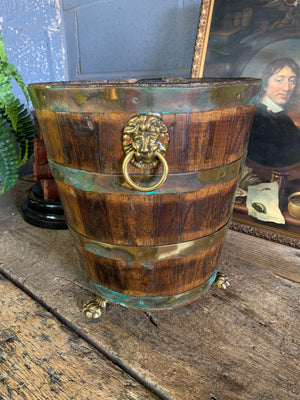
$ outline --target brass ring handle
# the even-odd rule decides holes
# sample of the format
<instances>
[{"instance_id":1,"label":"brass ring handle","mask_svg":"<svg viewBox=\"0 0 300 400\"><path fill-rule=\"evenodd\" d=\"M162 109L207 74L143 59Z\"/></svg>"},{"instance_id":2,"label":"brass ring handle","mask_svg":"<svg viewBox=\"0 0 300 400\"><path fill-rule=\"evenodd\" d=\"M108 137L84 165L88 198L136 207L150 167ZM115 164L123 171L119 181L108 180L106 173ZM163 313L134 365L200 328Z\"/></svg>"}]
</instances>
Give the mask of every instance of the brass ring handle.
<instances>
[{"instance_id":1,"label":"brass ring handle","mask_svg":"<svg viewBox=\"0 0 300 400\"><path fill-rule=\"evenodd\" d=\"M147 192L153 191L156 190L162 186L166 180L168 173L169 170L168 165L164 157L161 153L157 152L156 155L159 159L161 162L163 166L163 173L160 180L155 184L151 186L142 186L135 183L130 177L127 168L129 163L133 157L134 155L134 151L130 151L126 156L123 162L122 167L123 176L124 176L126 182L134 189L138 191Z\"/></svg>"}]
</instances>

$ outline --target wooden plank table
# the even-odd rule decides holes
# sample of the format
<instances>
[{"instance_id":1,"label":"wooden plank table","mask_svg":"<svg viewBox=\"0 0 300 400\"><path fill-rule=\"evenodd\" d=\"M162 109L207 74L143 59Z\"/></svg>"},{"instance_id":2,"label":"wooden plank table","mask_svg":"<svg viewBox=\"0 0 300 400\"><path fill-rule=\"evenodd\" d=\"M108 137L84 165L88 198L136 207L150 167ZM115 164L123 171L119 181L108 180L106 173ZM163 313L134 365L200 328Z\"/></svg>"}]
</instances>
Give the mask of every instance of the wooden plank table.
<instances>
[{"instance_id":1,"label":"wooden plank table","mask_svg":"<svg viewBox=\"0 0 300 400\"><path fill-rule=\"evenodd\" d=\"M25 223L20 214L20 205L25 199L28 182L19 182L17 186L0 197L0 271L6 278L18 285L19 290L28 294L45 310L54 318L79 337L84 346L90 346L102 355L100 366L106 360L108 374L113 365L121 373L115 374L116 383L111 398L119 399L155 398L181 400L259 400L299 399L299 330L299 275L300 251L229 230L219 268L229 276L231 285L227 290L212 288L199 300L187 306L175 310L152 313L150 318L144 313L109 305L103 318L97 322L86 319L81 310L82 305L93 296L86 283L71 236L68 231L54 231L37 228ZM87 365L92 368L92 364L83 353L70 350L61 331L54 335L60 337L61 351L79 361L79 370L85 371ZM12 301L11 282L3 281L0 288L2 303ZM105 374L94 383L91 378L93 399L107 399L97 385L107 378ZM126 393L126 397L119 392L128 378L136 383L136 394ZM17 304L11 303L11 322L7 313L6 323L8 327L14 324ZM36 330L42 322L37 315ZM143 388L148 395L138 393ZM60 398L72 398L72 394Z\"/></svg>"},{"instance_id":2,"label":"wooden plank table","mask_svg":"<svg viewBox=\"0 0 300 400\"><path fill-rule=\"evenodd\" d=\"M0 320L0 375L1 399L28 399L32 400L75 399L133 399L137 400L142 399L153 400L158 398L107 359L100 353L70 330L63 325L48 311L0 274L0 291L1 295Z\"/></svg>"}]
</instances>

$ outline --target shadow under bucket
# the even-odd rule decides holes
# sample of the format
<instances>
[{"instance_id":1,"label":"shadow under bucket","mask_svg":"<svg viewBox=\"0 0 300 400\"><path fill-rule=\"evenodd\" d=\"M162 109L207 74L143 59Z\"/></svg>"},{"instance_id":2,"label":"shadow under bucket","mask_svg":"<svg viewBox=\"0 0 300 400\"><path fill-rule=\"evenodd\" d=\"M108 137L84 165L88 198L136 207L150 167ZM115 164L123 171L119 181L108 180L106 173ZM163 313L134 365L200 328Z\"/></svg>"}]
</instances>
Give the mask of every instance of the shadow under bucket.
<instances>
[{"instance_id":1,"label":"shadow under bucket","mask_svg":"<svg viewBox=\"0 0 300 400\"><path fill-rule=\"evenodd\" d=\"M130 308L148 311L171 308L189 303L202 295L215 279L219 257L232 212L235 192L247 149L247 145L260 87L260 80L247 78L233 79L175 79L136 81L132 80L64 82L31 84L29 90L41 129L53 175L56 181L70 231L74 237L80 260L94 292L105 300Z\"/></svg>"}]
</instances>

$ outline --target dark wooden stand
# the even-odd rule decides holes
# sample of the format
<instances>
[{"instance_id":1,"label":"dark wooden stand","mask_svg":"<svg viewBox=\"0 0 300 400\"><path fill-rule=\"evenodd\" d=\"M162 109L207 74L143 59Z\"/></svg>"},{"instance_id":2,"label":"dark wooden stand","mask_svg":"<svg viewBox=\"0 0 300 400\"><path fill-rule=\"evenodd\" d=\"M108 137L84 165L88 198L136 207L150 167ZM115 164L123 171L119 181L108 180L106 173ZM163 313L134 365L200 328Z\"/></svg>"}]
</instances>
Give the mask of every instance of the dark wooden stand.
<instances>
[{"instance_id":1,"label":"dark wooden stand","mask_svg":"<svg viewBox=\"0 0 300 400\"><path fill-rule=\"evenodd\" d=\"M40 182L37 182L29 191L27 196L22 206L22 210L23 216L25 221L32 225L48 229L67 229L67 225L62 205L59 199L53 200L44 200L43 194L41 189Z\"/></svg>"}]
</instances>

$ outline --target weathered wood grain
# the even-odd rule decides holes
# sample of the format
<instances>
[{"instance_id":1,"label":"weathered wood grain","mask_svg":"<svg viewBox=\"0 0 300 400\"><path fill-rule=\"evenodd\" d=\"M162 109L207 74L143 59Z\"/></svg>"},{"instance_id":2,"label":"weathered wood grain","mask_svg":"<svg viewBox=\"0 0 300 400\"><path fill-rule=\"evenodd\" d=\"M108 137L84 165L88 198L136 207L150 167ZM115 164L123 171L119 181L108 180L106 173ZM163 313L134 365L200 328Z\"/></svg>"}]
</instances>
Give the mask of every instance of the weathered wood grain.
<instances>
[{"instance_id":1,"label":"weathered wood grain","mask_svg":"<svg viewBox=\"0 0 300 400\"><path fill-rule=\"evenodd\" d=\"M143 196L141 194L125 192L97 193L77 189L58 181L57 183L62 203L66 205L65 211L69 224L77 232L90 238L113 244L145 246L161 245L194 240L213 233L225 226L231 215L231 202L235 192L238 175L229 182L209 185L198 190L191 188L191 192L183 193L174 190L174 193L150 194Z\"/></svg>"},{"instance_id":2,"label":"weathered wood grain","mask_svg":"<svg viewBox=\"0 0 300 400\"><path fill-rule=\"evenodd\" d=\"M232 231L229 231L226 238L223 253L229 256L233 255L238 260L251 262L254 265L268 270L278 275L295 282L300 283L300 254L299 250L294 248L258 238Z\"/></svg>"},{"instance_id":3,"label":"weathered wood grain","mask_svg":"<svg viewBox=\"0 0 300 400\"><path fill-rule=\"evenodd\" d=\"M280 399L299 400L299 284L275 275L269 271L276 264L286 270L289 260L299 260L300 251L276 244L278 251L273 253L273 258L261 256L265 245L271 250L266 241L230 231L219 266L230 278L231 286L224 291L213 288L201 299L188 306L176 310L153 313L149 319L146 314L110 305L103 319L97 323L85 319L80 306L93 296L86 284L74 245L68 231L51 231L32 227L23 221L15 204L23 201L27 183L22 183L0 198L0 250L1 270L17 281L68 321L69 325L85 335L102 349L151 385L164 393L165 399L182 400L210 400L214 397L219 400L276 400ZM228 241L235 241L234 247L228 247Z\"/></svg>"},{"instance_id":4,"label":"weathered wood grain","mask_svg":"<svg viewBox=\"0 0 300 400\"><path fill-rule=\"evenodd\" d=\"M70 399L128 399L137 400L141 399L154 400L158 398L113 364L91 346L62 324L45 309L0 274L0 399L4 400L13 399L43 400Z\"/></svg>"},{"instance_id":5,"label":"weathered wood grain","mask_svg":"<svg viewBox=\"0 0 300 400\"><path fill-rule=\"evenodd\" d=\"M69 226L77 233L101 242L131 246L160 246L198 240L214 233L225 227L231 217L232 205L240 170L237 166L231 173L219 169L232 163L238 165L245 154L250 124L253 117L254 105L240 106L221 105L217 101L212 110L207 111L205 104L193 113L164 112L163 119L170 132L170 149L165 156L169 167L169 181L160 192L145 193L128 188L122 176L122 163L125 156L122 137L124 127L133 114L127 110L123 112L97 113L84 112L80 113L50 111L47 106L37 111L50 161L55 165L53 172ZM138 308L130 302L133 296L151 296L159 298L160 308L170 308L170 298L185 293L187 303L197 296L196 289L200 292L215 272L222 240L215 240L211 246L198 245L202 251L184 254L180 249L175 256L164 257L164 261L133 256L130 260L126 248L121 262L110 259L96 241L92 246L98 250L93 251L77 243L80 257L90 279L106 290L116 292L123 298L123 303ZM213 83L207 83L211 88L210 97L222 97ZM206 180L195 174L187 174L196 171L203 175L207 170ZM155 309L159 306L143 305L145 309ZM107 175L111 176L111 184L106 185ZM226 96L233 95L230 85ZM190 99L191 104L196 93L195 89ZM214 168L220 171L212 178ZM243 95L239 91L236 100ZM143 249L135 252L143 254ZM72 181L77 176L77 183ZM123 296L131 296L128 300Z\"/></svg>"},{"instance_id":6,"label":"weathered wood grain","mask_svg":"<svg viewBox=\"0 0 300 400\"><path fill-rule=\"evenodd\" d=\"M221 108L202 112L172 114L164 113L163 119L168 128L170 139L169 146L166 156L170 173L190 172L213 168L234 162L245 155L255 106L250 106ZM69 113L62 112L58 113L47 110L36 110L43 133L43 139L46 145L48 157L52 160L68 167L109 174L121 174L124 152L122 145L122 137L124 126L136 113ZM145 174L150 174L146 169L134 173Z\"/></svg>"}]
</instances>

